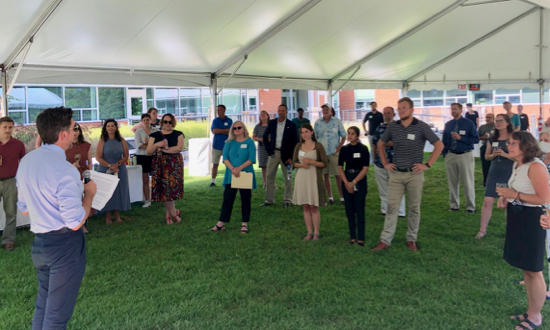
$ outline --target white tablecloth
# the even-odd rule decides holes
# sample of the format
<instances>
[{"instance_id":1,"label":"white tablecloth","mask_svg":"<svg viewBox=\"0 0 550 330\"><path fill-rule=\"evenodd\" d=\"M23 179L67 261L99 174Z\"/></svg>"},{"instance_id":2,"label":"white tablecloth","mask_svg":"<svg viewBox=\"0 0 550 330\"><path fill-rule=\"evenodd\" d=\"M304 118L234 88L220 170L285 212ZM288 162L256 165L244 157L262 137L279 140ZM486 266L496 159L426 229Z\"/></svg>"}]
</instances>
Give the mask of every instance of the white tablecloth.
<instances>
[{"instance_id":1,"label":"white tablecloth","mask_svg":"<svg viewBox=\"0 0 550 330\"><path fill-rule=\"evenodd\" d=\"M142 172L142 165L137 165L135 166L126 166L127 168L129 184L130 202L139 202L143 201L143 190L142 185L143 187Z\"/></svg>"},{"instance_id":2,"label":"white tablecloth","mask_svg":"<svg viewBox=\"0 0 550 330\"><path fill-rule=\"evenodd\" d=\"M17 213L16 224L18 227L22 226L26 226L30 225L30 216L28 215L22 215L19 209ZM3 199L0 203L0 229L4 230L6 219L6 217L3 206Z\"/></svg>"}]
</instances>

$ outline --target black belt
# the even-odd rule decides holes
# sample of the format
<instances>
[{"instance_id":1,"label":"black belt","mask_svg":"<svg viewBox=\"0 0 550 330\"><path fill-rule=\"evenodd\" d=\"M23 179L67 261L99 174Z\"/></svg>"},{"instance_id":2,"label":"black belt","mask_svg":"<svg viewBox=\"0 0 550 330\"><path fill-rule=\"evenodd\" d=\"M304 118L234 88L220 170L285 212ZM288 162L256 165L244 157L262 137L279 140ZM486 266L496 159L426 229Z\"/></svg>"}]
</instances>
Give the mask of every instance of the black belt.
<instances>
[{"instance_id":1,"label":"black belt","mask_svg":"<svg viewBox=\"0 0 550 330\"><path fill-rule=\"evenodd\" d=\"M413 171L412 167L396 167L396 171L399 172L413 172Z\"/></svg>"},{"instance_id":2,"label":"black belt","mask_svg":"<svg viewBox=\"0 0 550 330\"><path fill-rule=\"evenodd\" d=\"M42 234L64 234L69 232L72 231L72 230L66 227L64 227L58 230L52 231L45 233Z\"/></svg>"},{"instance_id":3,"label":"black belt","mask_svg":"<svg viewBox=\"0 0 550 330\"><path fill-rule=\"evenodd\" d=\"M274 148L276 149L274 150L281 151L281 149Z\"/></svg>"},{"instance_id":4,"label":"black belt","mask_svg":"<svg viewBox=\"0 0 550 330\"><path fill-rule=\"evenodd\" d=\"M471 150L472 149L461 152L459 152L449 151L452 153L458 155L464 154L473 151Z\"/></svg>"},{"instance_id":5,"label":"black belt","mask_svg":"<svg viewBox=\"0 0 550 330\"><path fill-rule=\"evenodd\" d=\"M0 181L3 181L15 178L15 176L11 176L11 177L4 178L0 178Z\"/></svg>"}]
</instances>

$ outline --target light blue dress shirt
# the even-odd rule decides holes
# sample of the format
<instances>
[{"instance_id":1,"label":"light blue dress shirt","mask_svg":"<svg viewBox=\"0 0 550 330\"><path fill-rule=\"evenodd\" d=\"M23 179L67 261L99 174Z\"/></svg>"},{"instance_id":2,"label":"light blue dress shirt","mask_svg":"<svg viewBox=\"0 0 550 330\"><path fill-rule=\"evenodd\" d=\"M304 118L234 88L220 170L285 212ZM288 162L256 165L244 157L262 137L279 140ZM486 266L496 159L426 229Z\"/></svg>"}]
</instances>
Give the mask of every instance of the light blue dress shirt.
<instances>
[{"instance_id":1,"label":"light blue dress shirt","mask_svg":"<svg viewBox=\"0 0 550 330\"><path fill-rule=\"evenodd\" d=\"M318 141L322 144L326 151L327 156L331 155L336 153L336 148L339 146L341 139L347 136L346 131L341 121L337 118L332 117L328 123L322 118L318 119L315 123L314 127L315 135Z\"/></svg>"},{"instance_id":2,"label":"light blue dress shirt","mask_svg":"<svg viewBox=\"0 0 550 330\"><path fill-rule=\"evenodd\" d=\"M241 142L235 141L237 140L232 140L229 142L226 141L223 149L223 160L229 160L233 167L237 167L241 165L250 160L253 164L256 163L256 147L253 140L251 138L247 138L245 141ZM253 175L253 185L252 190L257 188L254 169L252 164L242 170L242 171L247 172L251 172ZM231 184L231 171L226 167L223 183L224 188L227 184Z\"/></svg>"},{"instance_id":3,"label":"light blue dress shirt","mask_svg":"<svg viewBox=\"0 0 550 330\"><path fill-rule=\"evenodd\" d=\"M20 162L16 177L18 192L18 208L23 212L30 212L31 229L32 233L45 233L65 228L74 228L78 226L85 216L86 212L82 205L83 187L78 170L66 160L65 150L56 145L45 145L27 154Z\"/></svg>"}]
</instances>

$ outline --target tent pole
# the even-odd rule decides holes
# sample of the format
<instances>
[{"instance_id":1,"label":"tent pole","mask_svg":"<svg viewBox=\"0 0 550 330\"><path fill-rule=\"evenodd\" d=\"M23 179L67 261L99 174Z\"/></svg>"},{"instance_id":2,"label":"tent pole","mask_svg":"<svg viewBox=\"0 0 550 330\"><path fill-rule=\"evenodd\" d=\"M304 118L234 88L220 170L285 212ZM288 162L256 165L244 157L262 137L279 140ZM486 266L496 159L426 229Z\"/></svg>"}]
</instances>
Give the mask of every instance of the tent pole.
<instances>
[{"instance_id":1,"label":"tent pole","mask_svg":"<svg viewBox=\"0 0 550 330\"><path fill-rule=\"evenodd\" d=\"M476 45L498 33L506 28L511 25L531 14L537 10L537 8L533 8L528 11L518 16L488 33L477 39L446 57L439 61L431 65L405 80L408 82L413 80L421 76L439 66L454 58L460 54L470 49Z\"/></svg>"},{"instance_id":2,"label":"tent pole","mask_svg":"<svg viewBox=\"0 0 550 330\"><path fill-rule=\"evenodd\" d=\"M2 65L1 70L1 75L2 95L2 103L0 107L0 117L3 117L8 115L8 95L7 91L8 85L8 78L7 80L8 75L7 71Z\"/></svg>"},{"instance_id":3,"label":"tent pole","mask_svg":"<svg viewBox=\"0 0 550 330\"><path fill-rule=\"evenodd\" d=\"M217 102L217 98L218 94L217 89L217 76L213 73L212 73L210 81L211 106L209 109L209 121L207 124L207 137L209 137L210 139L211 134L210 129L211 123L216 116Z\"/></svg>"},{"instance_id":4,"label":"tent pole","mask_svg":"<svg viewBox=\"0 0 550 330\"><path fill-rule=\"evenodd\" d=\"M540 11L540 17L539 40L539 77L538 81L539 85L539 95L540 115L542 119L543 117L544 86L543 71L543 39L544 35L543 31L544 25L543 27L544 19L544 10L541 6Z\"/></svg>"},{"instance_id":5,"label":"tent pole","mask_svg":"<svg viewBox=\"0 0 550 330\"><path fill-rule=\"evenodd\" d=\"M338 79L358 66L363 64L367 62L406 39L417 32L428 26L442 17L464 4L468 0L459 0L454 3L416 26L390 41L378 49L364 57L355 63L349 66L331 79L334 81Z\"/></svg>"},{"instance_id":6,"label":"tent pole","mask_svg":"<svg viewBox=\"0 0 550 330\"><path fill-rule=\"evenodd\" d=\"M332 82L330 79L327 84L327 102L332 109L332 107L333 102L332 101L333 97L332 92Z\"/></svg>"}]
</instances>

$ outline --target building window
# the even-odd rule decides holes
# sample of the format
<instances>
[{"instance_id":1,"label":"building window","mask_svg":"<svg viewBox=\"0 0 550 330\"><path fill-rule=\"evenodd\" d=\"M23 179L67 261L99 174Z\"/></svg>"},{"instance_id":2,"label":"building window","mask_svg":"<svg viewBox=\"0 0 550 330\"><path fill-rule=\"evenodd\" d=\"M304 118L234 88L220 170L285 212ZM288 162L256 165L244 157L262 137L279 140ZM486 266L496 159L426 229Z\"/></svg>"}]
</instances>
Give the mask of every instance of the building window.
<instances>
[{"instance_id":1,"label":"building window","mask_svg":"<svg viewBox=\"0 0 550 330\"><path fill-rule=\"evenodd\" d=\"M512 103L513 104L517 104L521 103L521 91L518 89L499 89L495 90L495 104L501 104L506 101L508 101Z\"/></svg>"},{"instance_id":2,"label":"building window","mask_svg":"<svg viewBox=\"0 0 550 330\"><path fill-rule=\"evenodd\" d=\"M13 87L8 97L8 110L9 108L8 114L16 123L25 124L27 123L26 100L26 87Z\"/></svg>"},{"instance_id":3,"label":"building window","mask_svg":"<svg viewBox=\"0 0 550 330\"><path fill-rule=\"evenodd\" d=\"M493 103L493 91L491 90L483 90L479 91L475 91L471 92L473 97L473 103L476 105L492 105Z\"/></svg>"},{"instance_id":4,"label":"building window","mask_svg":"<svg viewBox=\"0 0 550 330\"><path fill-rule=\"evenodd\" d=\"M433 89L435 90L423 91L422 92L422 106L426 107L435 106L440 106L444 105L444 91L437 90Z\"/></svg>"},{"instance_id":5,"label":"building window","mask_svg":"<svg viewBox=\"0 0 550 330\"><path fill-rule=\"evenodd\" d=\"M359 90L355 90L355 105L356 109L370 109L369 106L370 102L376 101L375 100L375 90L371 89L357 89Z\"/></svg>"},{"instance_id":6,"label":"building window","mask_svg":"<svg viewBox=\"0 0 550 330\"><path fill-rule=\"evenodd\" d=\"M119 119L126 118L126 99L125 88L99 88L98 94L99 110L99 119L107 119L112 118ZM90 110L83 110L83 120L97 120L97 115L94 111Z\"/></svg>"},{"instance_id":7,"label":"building window","mask_svg":"<svg viewBox=\"0 0 550 330\"><path fill-rule=\"evenodd\" d=\"M201 90L197 88L192 88L190 89L180 89L180 112L181 110L180 116L201 114Z\"/></svg>"},{"instance_id":8,"label":"building window","mask_svg":"<svg viewBox=\"0 0 550 330\"><path fill-rule=\"evenodd\" d=\"M525 88L522 91L522 103L525 104L539 104L540 100L539 99L539 90L537 89ZM549 95L548 90L546 90L543 96L543 103L548 103L549 101Z\"/></svg>"},{"instance_id":9,"label":"building window","mask_svg":"<svg viewBox=\"0 0 550 330\"><path fill-rule=\"evenodd\" d=\"M62 87L28 87L27 91L28 99L28 108L29 122L35 122L38 115L45 109L63 106L63 92Z\"/></svg>"},{"instance_id":10,"label":"building window","mask_svg":"<svg viewBox=\"0 0 550 330\"><path fill-rule=\"evenodd\" d=\"M226 107L226 114L242 114L242 102L241 93L240 89L224 89L222 92L222 99L223 103Z\"/></svg>"},{"instance_id":11,"label":"building window","mask_svg":"<svg viewBox=\"0 0 550 330\"><path fill-rule=\"evenodd\" d=\"M76 121L90 121L97 120L97 106L96 87L66 87L65 90L65 102L66 106L73 109L73 119Z\"/></svg>"},{"instance_id":12,"label":"building window","mask_svg":"<svg viewBox=\"0 0 550 330\"><path fill-rule=\"evenodd\" d=\"M173 114L177 116L179 112L178 101L178 89L172 88L168 89L160 88L156 88L155 91L155 101L156 107L160 114L164 114L169 113Z\"/></svg>"}]
</instances>

